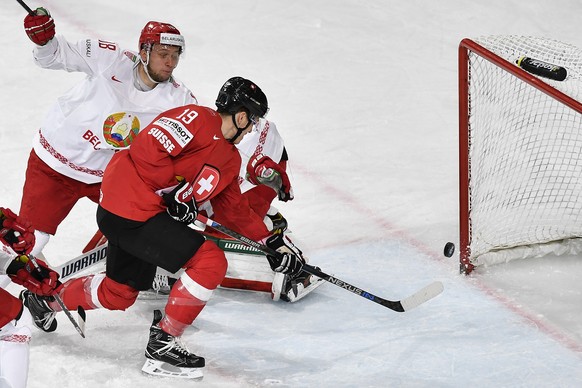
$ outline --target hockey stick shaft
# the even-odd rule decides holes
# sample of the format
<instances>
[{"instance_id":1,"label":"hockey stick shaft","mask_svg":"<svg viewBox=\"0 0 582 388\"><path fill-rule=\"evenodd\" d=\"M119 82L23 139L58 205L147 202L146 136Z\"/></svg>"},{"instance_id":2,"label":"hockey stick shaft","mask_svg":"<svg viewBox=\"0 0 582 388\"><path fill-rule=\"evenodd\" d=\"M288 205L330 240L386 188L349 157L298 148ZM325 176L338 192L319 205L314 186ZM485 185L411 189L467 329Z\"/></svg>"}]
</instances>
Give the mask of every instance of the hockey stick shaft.
<instances>
[{"instance_id":1,"label":"hockey stick shaft","mask_svg":"<svg viewBox=\"0 0 582 388\"><path fill-rule=\"evenodd\" d=\"M84 331L81 327L75 320L71 313L66 306L58 294L55 294L54 297L57 302L61 308L65 313L76 329L83 338L85 338ZM36 258L31 254L27 254L29 255L25 255L32 264L37 271L41 274L41 269ZM83 322L85 321L85 313L82 307L79 306L78 312ZM0 210L0 223L2 223L6 218L5 214ZM13 239L19 235L19 231L13 231Z\"/></svg>"},{"instance_id":2,"label":"hockey stick shaft","mask_svg":"<svg viewBox=\"0 0 582 388\"><path fill-rule=\"evenodd\" d=\"M54 297L64 313L65 313L75 328L82 337L85 338L84 331L74 318L71 313L69 309L67 308L59 295L55 293ZM29 254L28 257L37 271L41 270L39 265L37 262L35 257ZM84 311L79 309L79 313L84 321Z\"/></svg>"},{"instance_id":3,"label":"hockey stick shaft","mask_svg":"<svg viewBox=\"0 0 582 388\"><path fill-rule=\"evenodd\" d=\"M35 12L22 0L17 0L18 3L27 11L29 15L34 16L35 14Z\"/></svg>"},{"instance_id":4,"label":"hockey stick shaft","mask_svg":"<svg viewBox=\"0 0 582 388\"><path fill-rule=\"evenodd\" d=\"M105 261L107 254L107 249L108 243L106 242L89 251L86 252L54 268L57 273L59 273L61 280L68 279L74 275Z\"/></svg>"},{"instance_id":5,"label":"hockey stick shaft","mask_svg":"<svg viewBox=\"0 0 582 388\"><path fill-rule=\"evenodd\" d=\"M407 311L433 298L442 292L443 286L441 282L434 282L410 296L400 301L393 301L385 299L363 290L333 276L327 274L315 267L304 263L302 268L304 272L311 274L327 281L335 285L390 309L394 311L401 312ZM251 239L224 226L215 221L198 214L197 220L224 234L236 239L269 255L276 256L280 254L267 246Z\"/></svg>"}]
</instances>

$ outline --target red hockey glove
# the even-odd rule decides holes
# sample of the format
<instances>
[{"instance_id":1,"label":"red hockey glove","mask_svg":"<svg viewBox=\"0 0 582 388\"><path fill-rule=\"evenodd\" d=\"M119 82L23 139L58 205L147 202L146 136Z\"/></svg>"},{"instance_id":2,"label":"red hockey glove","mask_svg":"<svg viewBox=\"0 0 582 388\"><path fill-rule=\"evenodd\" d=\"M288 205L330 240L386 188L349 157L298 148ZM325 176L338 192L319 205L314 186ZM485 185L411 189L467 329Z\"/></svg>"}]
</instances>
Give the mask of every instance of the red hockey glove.
<instances>
[{"instance_id":1,"label":"red hockey glove","mask_svg":"<svg viewBox=\"0 0 582 388\"><path fill-rule=\"evenodd\" d=\"M183 179L173 190L162 195L162 197L167 207L167 211L170 216L176 220L185 223L190 223L194 221L198 214L198 209L194 197L194 189L192 185Z\"/></svg>"},{"instance_id":2,"label":"red hockey glove","mask_svg":"<svg viewBox=\"0 0 582 388\"><path fill-rule=\"evenodd\" d=\"M283 168L266 155L260 153L252 155L247 165L247 171L246 178L252 183L256 185L263 184L270 187L276 191L280 200L285 202L293 199L294 197L290 182L287 174Z\"/></svg>"},{"instance_id":3,"label":"red hockey glove","mask_svg":"<svg viewBox=\"0 0 582 388\"><path fill-rule=\"evenodd\" d=\"M23 254L28 254L34 246L35 242L34 230L31 226L29 222L18 216L8 208L0 208L0 241L11 247L16 253Z\"/></svg>"},{"instance_id":4,"label":"red hockey glove","mask_svg":"<svg viewBox=\"0 0 582 388\"><path fill-rule=\"evenodd\" d=\"M277 255L267 255L267 258L273 271L291 275L295 275L301 272L302 267L305 262L301 250L294 245L289 238L282 233L276 233L264 239L264 244L278 253Z\"/></svg>"},{"instance_id":5,"label":"red hockey glove","mask_svg":"<svg viewBox=\"0 0 582 388\"><path fill-rule=\"evenodd\" d=\"M55 36L55 26L54 21L48 10L42 7L40 7L35 10L35 15L27 15L24 20L24 25L25 31L32 42L38 45L43 46Z\"/></svg>"},{"instance_id":6,"label":"red hockey glove","mask_svg":"<svg viewBox=\"0 0 582 388\"><path fill-rule=\"evenodd\" d=\"M10 277L12 281L25 287L34 293L46 296L54 295L60 288L63 284L58 280L59 274L48 267L44 261L37 259L35 260L39 267L37 269L27 255L23 255L18 257L8 265L6 272Z\"/></svg>"}]
</instances>

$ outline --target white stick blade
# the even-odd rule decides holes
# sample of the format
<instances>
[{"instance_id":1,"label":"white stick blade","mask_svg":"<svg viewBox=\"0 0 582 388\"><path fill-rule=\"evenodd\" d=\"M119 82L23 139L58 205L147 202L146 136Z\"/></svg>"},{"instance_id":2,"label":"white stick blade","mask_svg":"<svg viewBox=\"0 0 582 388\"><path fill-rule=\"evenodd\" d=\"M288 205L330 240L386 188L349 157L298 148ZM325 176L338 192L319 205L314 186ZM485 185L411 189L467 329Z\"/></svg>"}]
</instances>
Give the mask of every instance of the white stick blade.
<instances>
[{"instance_id":1,"label":"white stick blade","mask_svg":"<svg viewBox=\"0 0 582 388\"><path fill-rule=\"evenodd\" d=\"M444 288L443 284L439 281L435 281L412 295L402 300L401 302L404 312L410 310L420 305L437 296L443 292Z\"/></svg>"}]
</instances>

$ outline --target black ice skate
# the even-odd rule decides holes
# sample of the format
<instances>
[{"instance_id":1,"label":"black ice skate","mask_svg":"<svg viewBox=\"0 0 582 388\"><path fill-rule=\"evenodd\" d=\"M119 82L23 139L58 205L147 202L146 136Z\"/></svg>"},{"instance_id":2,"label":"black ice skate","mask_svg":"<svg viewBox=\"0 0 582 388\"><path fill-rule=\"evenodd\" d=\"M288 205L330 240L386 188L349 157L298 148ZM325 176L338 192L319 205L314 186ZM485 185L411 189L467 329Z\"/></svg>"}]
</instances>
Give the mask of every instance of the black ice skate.
<instances>
[{"instance_id":1,"label":"black ice skate","mask_svg":"<svg viewBox=\"0 0 582 388\"><path fill-rule=\"evenodd\" d=\"M35 294L28 290L25 290L20 293L20 298L28 309L32 316L35 324L38 328L46 332L51 332L55 331L57 327L56 312L48 306L48 302L54 301L53 297L42 296Z\"/></svg>"},{"instance_id":2,"label":"black ice skate","mask_svg":"<svg viewBox=\"0 0 582 388\"><path fill-rule=\"evenodd\" d=\"M324 283L323 279L317 277L302 271L298 274L292 277L288 275L284 275L280 273L275 273L274 279L272 285L272 299L276 301L280 299L289 302L295 302L305 297L305 296Z\"/></svg>"},{"instance_id":3,"label":"black ice skate","mask_svg":"<svg viewBox=\"0 0 582 388\"><path fill-rule=\"evenodd\" d=\"M202 378L203 374L202 369L205 365L205 359L189 352L187 348L182 344L179 337L175 337L165 332L160 328L159 324L162 318L162 314L160 310L154 310L154 317L152 325L150 328L149 340L145 351L146 361L142 368L143 372L153 375L183 378Z\"/></svg>"}]
</instances>

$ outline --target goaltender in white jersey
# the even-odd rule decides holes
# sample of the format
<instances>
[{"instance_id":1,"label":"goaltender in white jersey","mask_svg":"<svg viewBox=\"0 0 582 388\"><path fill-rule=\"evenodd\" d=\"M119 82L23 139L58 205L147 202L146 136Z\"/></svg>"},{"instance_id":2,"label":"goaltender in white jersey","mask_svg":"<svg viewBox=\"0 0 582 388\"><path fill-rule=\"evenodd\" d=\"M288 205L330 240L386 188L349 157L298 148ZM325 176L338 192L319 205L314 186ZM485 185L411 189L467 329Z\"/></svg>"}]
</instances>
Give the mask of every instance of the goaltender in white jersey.
<instances>
[{"instance_id":1,"label":"goaltender in white jersey","mask_svg":"<svg viewBox=\"0 0 582 388\"><path fill-rule=\"evenodd\" d=\"M72 44L61 36L55 36L54 21L47 10L38 7L34 15L27 15L24 22L26 32L35 45L33 52L35 63L43 68L65 70L69 72L81 72L87 75L83 81L57 100L48 113L34 139L33 149L29 159L20 211L21 215L29 220L36 231L36 245L32 254L38 254L79 199L85 197L98 203L100 184L106 166L116 151L128 147L137 133L160 113L174 107L198 102L192 92L172 75L185 46L183 37L175 27L168 23L148 22L141 32L139 43L139 53L122 49L115 43L94 39L85 39Z\"/></svg>"}]
</instances>

